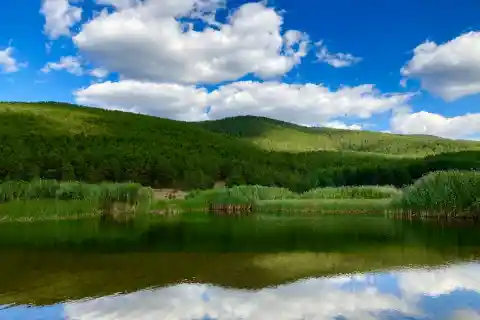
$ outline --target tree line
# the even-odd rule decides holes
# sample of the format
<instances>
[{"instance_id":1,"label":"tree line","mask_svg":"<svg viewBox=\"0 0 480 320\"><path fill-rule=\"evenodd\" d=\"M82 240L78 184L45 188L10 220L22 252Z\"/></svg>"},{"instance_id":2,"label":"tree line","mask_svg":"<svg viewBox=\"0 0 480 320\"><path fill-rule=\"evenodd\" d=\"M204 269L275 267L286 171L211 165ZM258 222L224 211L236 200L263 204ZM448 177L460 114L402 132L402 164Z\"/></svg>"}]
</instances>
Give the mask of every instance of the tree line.
<instances>
[{"instance_id":1,"label":"tree line","mask_svg":"<svg viewBox=\"0 0 480 320\"><path fill-rule=\"evenodd\" d=\"M300 192L317 187L352 185L393 185L399 187L409 184L430 171L450 169L480 169L480 151L468 151L431 156L419 159L403 158L390 158L377 155L357 154L350 152L314 152L296 153L265 151L234 140L225 138L215 140L199 139L198 135L186 133L182 136L172 135L166 137L152 136L148 139L131 135L118 136L112 135L52 135L24 134L13 137L6 135L0 136L0 180L30 180L37 177L49 179L66 180L78 180L93 183L104 181L133 181L156 188L167 187L186 189L211 188L216 180L224 180L229 185L254 184L285 187L295 191Z\"/></svg>"}]
</instances>

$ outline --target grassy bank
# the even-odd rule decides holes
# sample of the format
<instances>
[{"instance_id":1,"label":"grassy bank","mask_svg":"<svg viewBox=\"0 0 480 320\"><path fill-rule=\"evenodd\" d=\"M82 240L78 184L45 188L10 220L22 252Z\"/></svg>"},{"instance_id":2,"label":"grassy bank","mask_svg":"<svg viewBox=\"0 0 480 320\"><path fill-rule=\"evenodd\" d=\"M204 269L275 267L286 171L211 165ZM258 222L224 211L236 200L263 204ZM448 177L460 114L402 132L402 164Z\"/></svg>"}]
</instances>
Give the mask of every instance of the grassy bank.
<instances>
[{"instance_id":1,"label":"grassy bank","mask_svg":"<svg viewBox=\"0 0 480 320\"><path fill-rule=\"evenodd\" d=\"M279 213L283 212L292 213L372 213L382 213L393 197L402 194L400 190L393 187L367 186L331 188L318 188L299 194L285 188L258 186L237 186L230 188L223 188L204 190L197 190L188 194L185 200L173 200L159 201L154 204L155 212L162 213L171 213L187 211L206 211L210 205L253 205L254 211L266 213Z\"/></svg>"},{"instance_id":2,"label":"grassy bank","mask_svg":"<svg viewBox=\"0 0 480 320\"><path fill-rule=\"evenodd\" d=\"M129 213L147 213L150 209L150 205L152 201L152 190L135 183L112 183L90 184L78 182L61 182L54 180L46 180L38 179L31 181L7 181L0 184L0 221L25 221L49 219L71 219L101 215L109 215L115 217Z\"/></svg>"},{"instance_id":3,"label":"grassy bank","mask_svg":"<svg viewBox=\"0 0 480 320\"><path fill-rule=\"evenodd\" d=\"M0 204L0 222L11 222L13 221L26 222L46 220L73 220L90 217L100 216L102 213L97 203L86 200L62 200L62 201L51 199L34 199L30 200L14 200L6 203Z\"/></svg>"},{"instance_id":4,"label":"grassy bank","mask_svg":"<svg viewBox=\"0 0 480 320\"><path fill-rule=\"evenodd\" d=\"M256 186L238 186L231 188L222 188L191 192L184 201L172 201L158 202L156 206L165 208L172 207L179 211L194 211L205 210L211 204L252 204L255 211L266 213L313 213L317 214L332 213L352 214L357 213L387 213L391 215L403 217L480 217L480 172L472 171L441 171L428 174L417 180L414 184L403 189L387 186L330 187L313 189L302 194L296 193L284 188Z\"/></svg>"},{"instance_id":5,"label":"grassy bank","mask_svg":"<svg viewBox=\"0 0 480 320\"><path fill-rule=\"evenodd\" d=\"M249 209L251 207L255 212L271 214L322 214L329 213L342 214L385 213L397 217L480 217L480 173L476 171L442 171L426 175L412 185L402 189L386 186L330 187L313 189L303 193L296 193L286 188L258 186L240 186L192 191L182 200L165 200L153 201L153 190L134 183L111 183L91 184L76 182L60 182L53 180L36 180L29 182L8 181L0 184L0 221L28 221L48 219L73 219L98 215L119 217L139 213L151 213L159 215L172 214L183 212L207 212L213 205L217 208L237 206Z\"/></svg>"}]
</instances>

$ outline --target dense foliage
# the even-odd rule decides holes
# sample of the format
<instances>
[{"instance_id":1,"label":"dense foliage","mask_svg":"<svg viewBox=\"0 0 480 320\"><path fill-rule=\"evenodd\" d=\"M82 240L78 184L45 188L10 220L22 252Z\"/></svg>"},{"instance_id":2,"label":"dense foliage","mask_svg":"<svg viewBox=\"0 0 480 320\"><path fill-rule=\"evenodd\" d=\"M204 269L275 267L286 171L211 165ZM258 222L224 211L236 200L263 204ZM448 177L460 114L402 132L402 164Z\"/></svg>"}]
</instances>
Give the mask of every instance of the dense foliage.
<instances>
[{"instance_id":1,"label":"dense foliage","mask_svg":"<svg viewBox=\"0 0 480 320\"><path fill-rule=\"evenodd\" d=\"M412 185L406 188L401 196L395 199L393 203L394 207L403 211L424 212L433 212L436 214L444 214L469 213L479 214L477 206L480 200L480 172L474 171L460 171L455 170L451 171L435 172L427 175L418 180Z\"/></svg>"},{"instance_id":2,"label":"dense foliage","mask_svg":"<svg viewBox=\"0 0 480 320\"><path fill-rule=\"evenodd\" d=\"M154 187L170 187L188 189L212 187L215 181L224 180L230 185L256 184L260 185L285 187L297 192L301 192L317 187L351 185L387 185L402 186L410 183L429 171L457 168L461 169L480 168L480 151L467 151L420 158L386 157L378 154L326 151L293 153L264 150L250 143L228 135L211 132L194 124L135 114L51 103L35 104L5 104L0 104L0 180L30 180L37 177L60 180L80 180L93 183L104 181L133 181Z\"/></svg>"}]
</instances>

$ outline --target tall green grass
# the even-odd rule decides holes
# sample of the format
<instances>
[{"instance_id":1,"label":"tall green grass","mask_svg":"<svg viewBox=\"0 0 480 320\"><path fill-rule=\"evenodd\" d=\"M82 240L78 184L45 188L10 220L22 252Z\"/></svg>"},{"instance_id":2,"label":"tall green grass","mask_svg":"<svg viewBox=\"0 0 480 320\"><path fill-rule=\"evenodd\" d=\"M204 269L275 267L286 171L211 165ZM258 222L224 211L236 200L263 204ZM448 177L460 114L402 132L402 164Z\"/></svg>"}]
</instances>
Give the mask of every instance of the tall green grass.
<instances>
[{"instance_id":1,"label":"tall green grass","mask_svg":"<svg viewBox=\"0 0 480 320\"><path fill-rule=\"evenodd\" d=\"M318 188L310 190L302 194L301 197L303 199L381 199L392 198L401 195L401 191L393 186L348 186L344 187L332 187Z\"/></svg>"},{"instance_id":2,"label":"tall green grass","mask_svg":"<svg viewBox=\"0 0 480 320\"><path fill-rule=\"evenodd\" d=\"M87 200L71 200L59 201L52 199L33 199L28 201L19 200L15 200L0 204L0 222L4 222L19 221L24 222L46 220L72 220L102 215L102 212L97 203Z\"/></svg>"},{"instance_id":3,"label":"tall green grass","mask_svg":"<svg viewBox=\"0 0 480 320\"><path fill-rule=\"evenodd\" d=\"M480 191L480 172L474 171L458 171L441 171L428 174L418 180L412 185L406 188L401 196L396 197L392 203L392 209L397 212L404 213L419 213L423 215L446 216L454 216L460 214L473 214L480 215L479 209Z\"/></svg>"},{"instance_id":4,"label":"tall green grass","mask_svg":"<svg viewBox=\"0 0 480 320\"><path fill-rule=\"evenodd\" d=\"M222 188L191 192L186 198L185 203L197 208L210 204L241 204L245 203L254 204L254 210L258 212L305 212L328 213L374 213L383 212L386 208L392 197L402 192L392 187L378 187L374 186L360 187L330 188L323 188L315 189L301 195L284 188L257 186L248 186L244 185L230 188Z\"/></svg>"},{"instance_id":5,"label":"tall green grass","mask_svg":"<svg viewBox=\"0 0 480 320\"><path fill-rule=\"evenodd\" d=\"M198 191L194 191L188 194L186 199L194 199L201 202L206 203L236 204L243 203L249 203L260 200L272 200L291 199L295 199L299 197L299 195L288 189L284 188L259 186L259 185L244 185L240 186L236 186L229 188L221 188Z\"/></svg>"},{"instance_id":6,"label":"tall green grass","mask_svg":"<svg viewBox=\"0 0 480 320\"><path fill-rule=\"evenodd\" d=\"M383 213L388 207L390 203L390 199L287 199L285 200L267 200L257 201L255 204L255 209L257 212L273 214L296 214L300 213L317 214L366 214Z\"/></svg>"},{"instance_id":7,"label":"tall green grass","mask_svg":"<svg viewBox=\"0 0 480 320\"><path fill-rule=\"evenodd\" d=\"M86 203L80 207L90 210L94 207L101 210L105 213L111 213L116 210L128 210L137 213L137 212L144 213L148 211L152 202L153 194L152 189L148 188L136 183L111 183L89 184L75 181L61 182L54 180L37 179L32 181L7 181L0 184L0 202L2 205L4 217L9 215L15 216L21 213L25 214L28 208L29 216L36 216L35 212L40 210L35 209L35 205L42 204L42 209L45 205L41 201L36 200L55 200L50 202L51 208L45 211L55 215L66 207L59 202L74 204ZM15 208L24 208L17 210ZM75 204L74 207L79 207Z\"/></svg>"}]
</instances>

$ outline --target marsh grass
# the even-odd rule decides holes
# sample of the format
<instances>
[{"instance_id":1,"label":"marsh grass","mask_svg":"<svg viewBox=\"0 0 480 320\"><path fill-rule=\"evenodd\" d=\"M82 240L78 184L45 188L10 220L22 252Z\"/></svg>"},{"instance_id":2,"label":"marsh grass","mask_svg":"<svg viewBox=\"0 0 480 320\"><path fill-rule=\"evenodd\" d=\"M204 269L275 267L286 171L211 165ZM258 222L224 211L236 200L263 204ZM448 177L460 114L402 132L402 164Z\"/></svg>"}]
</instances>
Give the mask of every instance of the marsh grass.
<instances>
[{"instance_id":1,"label":"marsh grass","mask_svg":"<svg viewBox=\"0 0 480 320\"><path fill-rule=\"evenodd\" d=\"M401 190L398 189L392 186L348 186L344 187L329 187L312 189L300 195L302 199L381 199L392 198L401 194Z\"/></svg>"},{"instance_id":2,"label":"marsh grass","mask_svg":"<svg viewBox=\"0 0 480 320\"><path fill-rule=\"evenodd\" d=\"M412 185L406 188L401 196L395 197L392 204L390 213L394 215L419 215L423 217L433 216L436 217L452 217L464 215L479 215L480 183L480 172L474 171L441 171L428 174L418 180Z\"/></svg>"},{"instance_id":3,"label":"marsh grass","mask_svg":"<svg viewBox=\"0 0 480 320\"><path fill-rule=\"evenodd\" d=\"M136 183L110 183L90 184L73 181L61 182L54 180L37 179L29 182L25 181L7 181L0 184L0 214L6 219L10 217L32 217L49 216L53 218L63 216L75 211L77 215L81 212L87 215L95 215L97 211L116 216L126 214L147 213L150 208L153 196L152 188L148 188Z\"/></svg>"},{"instance_id":4,"label":"marsh grass","mask_svg":"<svg viewBox=\"0 0 480 320\"><path fill-rule=\"evenodd\" d=\"M269 200L257 201L255 204L255 211L263 213L297 213L301 212L305 213L324 214L326 213L357 214L383 213L388 207L390 203L390 199L298 199L294 200L281 200L275 201Z\"/></svg>"},{"instance_id":5,"label":"marsh grass","mask_svg":"<svg viewBox=\"0 0 480 320\"><path fill-rule=\"evenodd\" d=\"M284 188L257 186L250 186L245 185L229 188L222 188L199 191L194 191L187 195L186 201L192 201L186 206L195 207L198 211L210 204L222 204L229 205L252 204L255 211L263 212L264 211L272 212L277 211L281 212L286 211L290 212L297 211L310 212L315 211L320 213L327 212L357 213L372 212L378 212L385 209L385 206L392 197L401 193L401 191L393 187L387 186L343 187L337 188L319 188L311 190L301 195Z\"/></svg>"},{"instance_id":6,"label":"marsh grass","mask_svg":"<svg viewBox=\"0 0 480 320\"><path fill-rule=\"evenodd\" d=\"M6 203L0 204L0 222L20 221L24 222L44 220L64 220L85 218L98 216L102 213L98 206L98 203L88 200L69 200L61 201L53 199L34 199L30 200L14 200Z\"/></svg>"},{"instance_id":7,"label":"marsh grass","mask_svg":"<svg viewBox=\"0 0 480 320\"><path fill-rule=\"evenodd\" d=\"M269 200L292 199L298 198L300 196L289 189L276 187L269 187L257 185L243 185L239 186L235 186L230 188L219 188L207 190L195 191L192 192L187 195L186 199L194 199L208 203L212 202L225 203L231 199L236 203L240 201L250 202L260 200Z\"/></svg>"}]
</instances>

